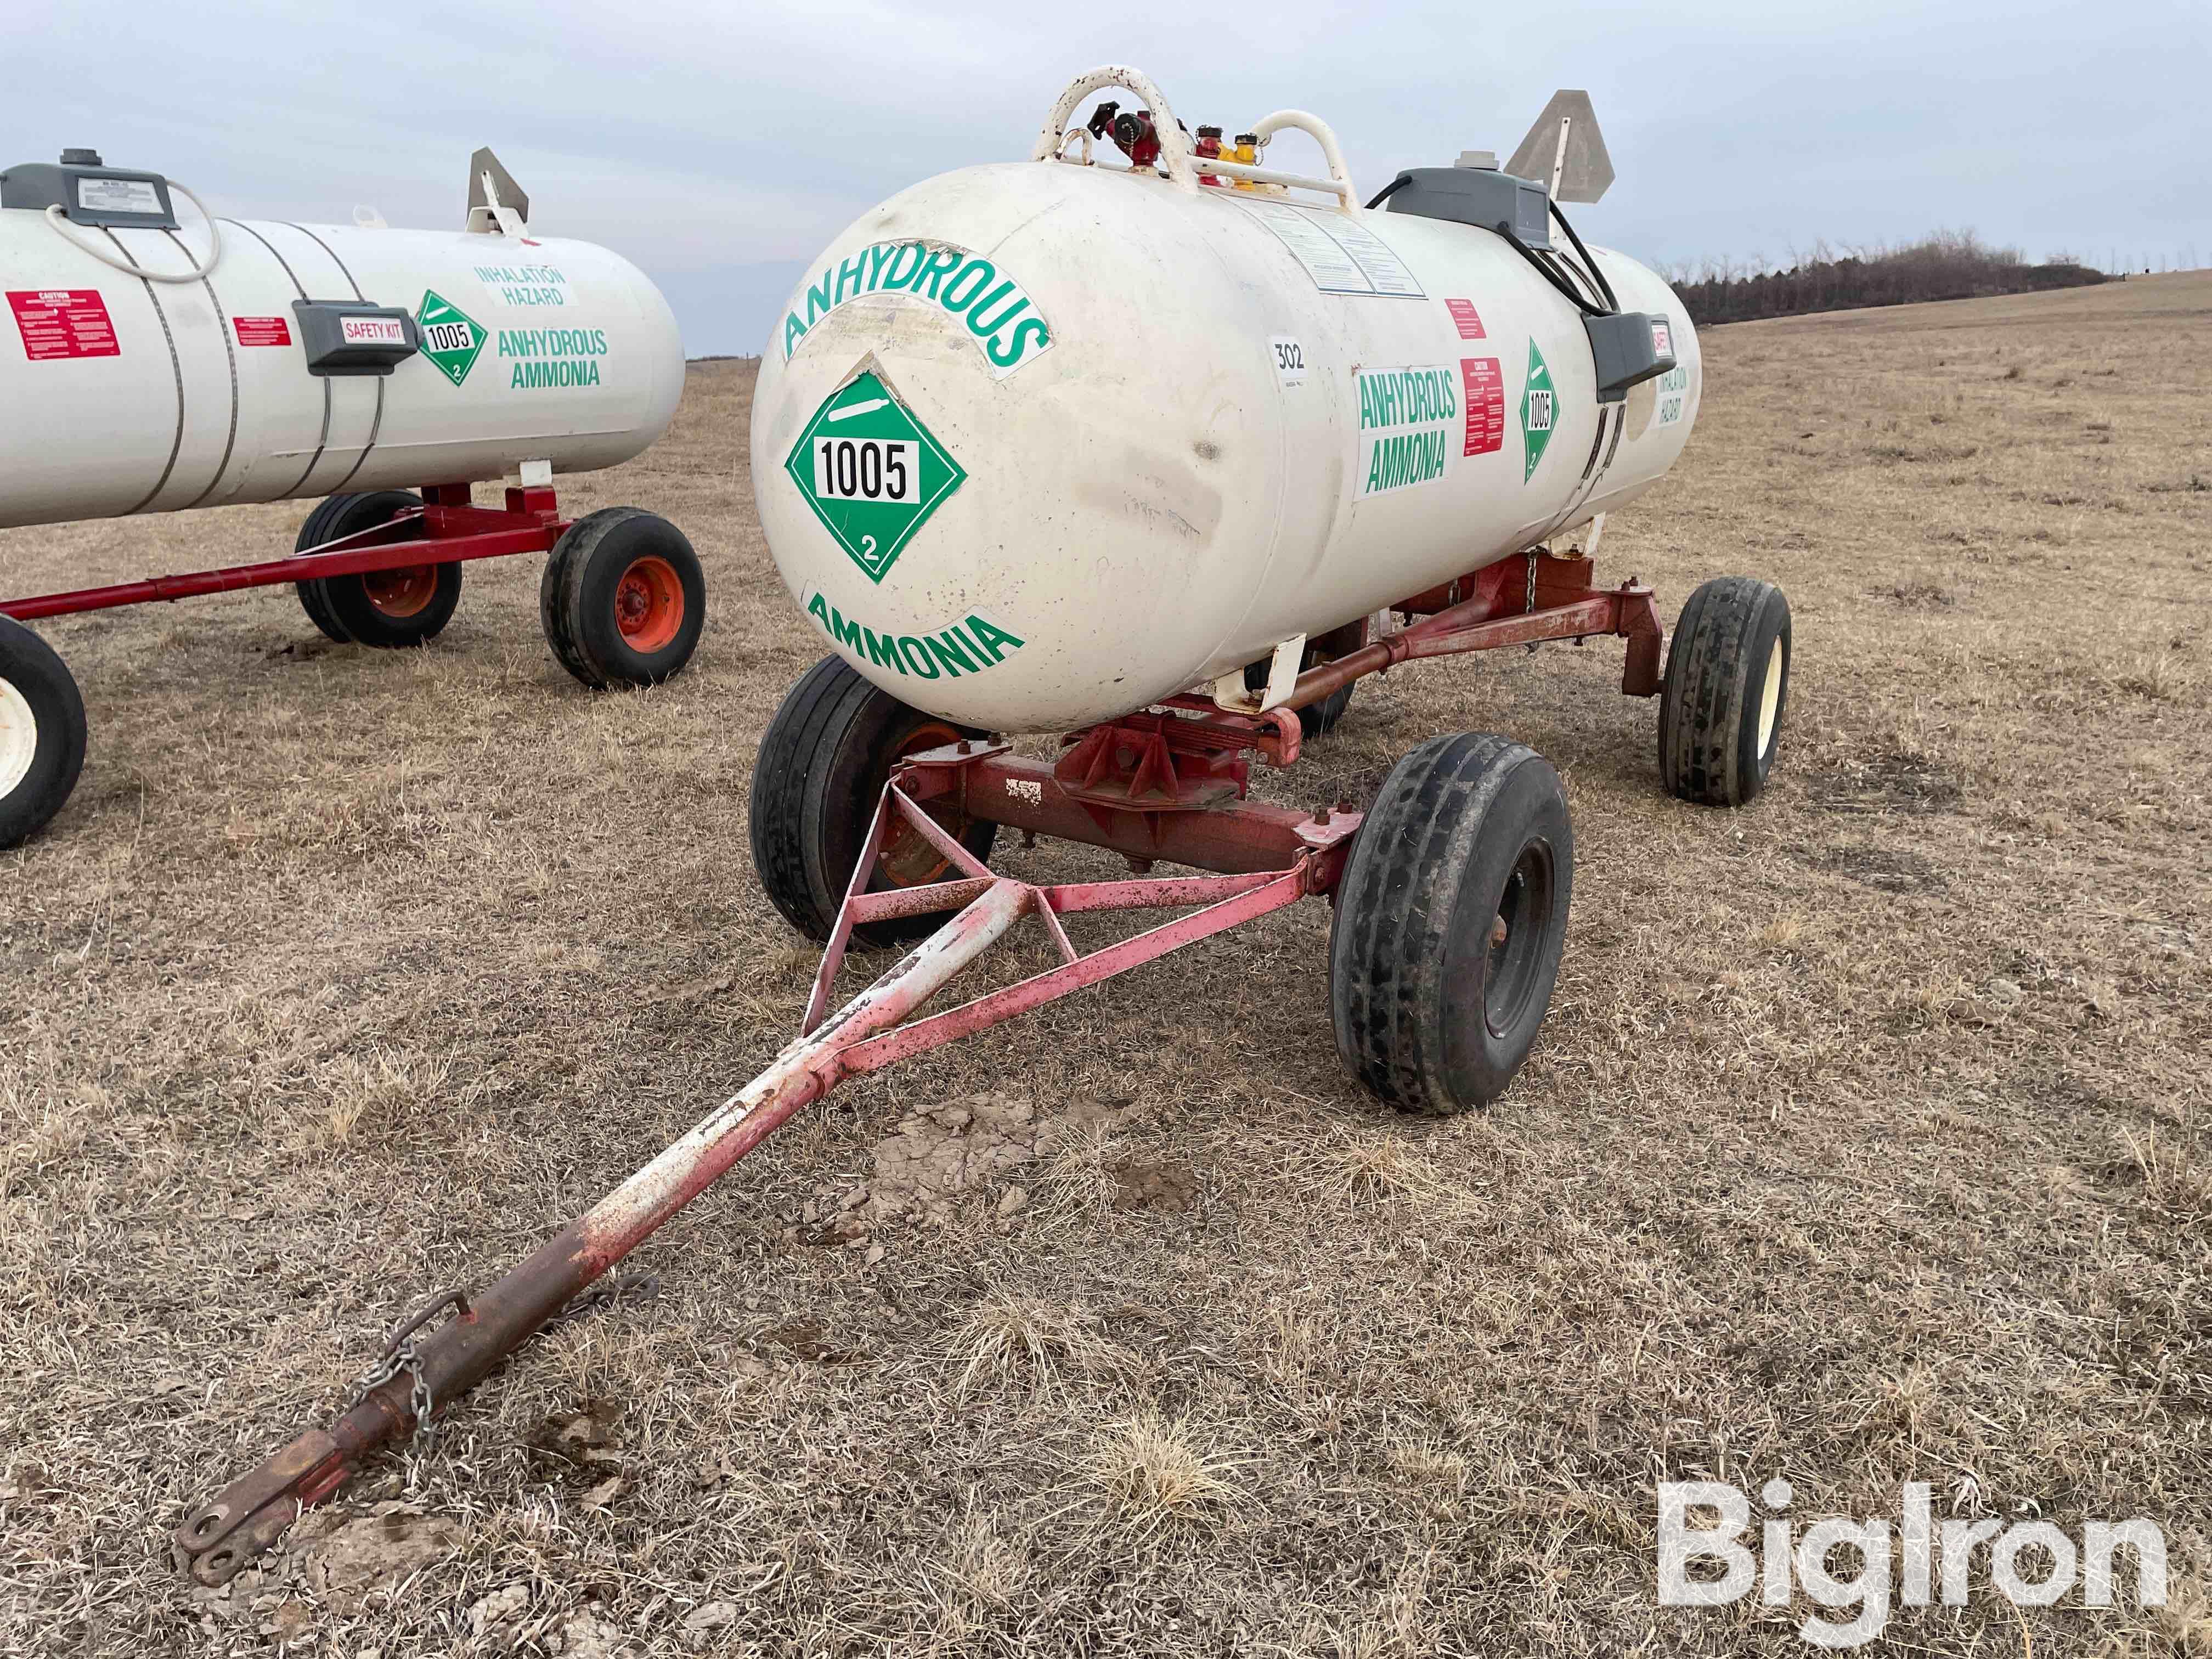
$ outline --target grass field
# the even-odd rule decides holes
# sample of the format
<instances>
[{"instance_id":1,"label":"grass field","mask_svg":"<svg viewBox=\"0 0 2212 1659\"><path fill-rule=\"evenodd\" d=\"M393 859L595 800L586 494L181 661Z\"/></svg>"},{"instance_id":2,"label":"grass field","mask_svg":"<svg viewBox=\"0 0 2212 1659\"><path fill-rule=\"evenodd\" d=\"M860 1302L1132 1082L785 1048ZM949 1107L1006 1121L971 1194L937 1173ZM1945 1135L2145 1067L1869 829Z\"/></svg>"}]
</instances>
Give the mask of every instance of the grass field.
<instances>
[{"instance_id":1,"label":"grass field","mask_svg":"<svg viewBox=\"0 0 2212 1659\"><path fill-rule=\"evenodd\" d=\"M0 1652L423 1654L1796 1652L1808 1605L1663 1610L1654 1605L1655 1482L1788 1479L1796 1516L1897 1516L1900 1482L1932 1482L1939 1516L2153 1517L2172 1540L2167 1607L2014 1611L1984 1583L1964 1607L1897 1608L1878 1652L2212 1652L2212 277L2197 274L2076 292L1737 325L1709 335L1704 416L1674 477L1608 528L1601 574L1656 582L1668 615L1709 574L1773 579L1796 606L1796 684L1774 787L1738 815L1676 805L1656 789L1652 704L1618 696L1618 644L1442 663L1363 684L1342 730L1265 791L1301 804L1375 786L1396 756L1437 731L1497 729L1528 740L1565 775L1580 855L1565 970L1533 1062L1493 1110L1441 1123L1395 1119L1340 1074L1327 1018L1324 910L1297 909L838 1095L801 1117L641 1253L659 1290L562 1328L455 1409L427 1455L389 1457L227 1593L188 1590L166 1540L186 1508L327 1413L410 1302L506 1267L755 1073L795 1027L812 962L752 878L744 812L757 736L818 643L771 571L743 467L750 368L701 365L673 434L635 465L568 483L570 509L634 501L682 524L708 562L714 614L693 670L651 695L586 695L538 637L534 563L471 565L459 617L434 647L404 658L325 644L284 590L51 624L92 714L92 754L75 801L0 877ZM0 592L92 583L289 549L295 506L0 534ZM1017 873L1112 872L1104 855L1049 846L1005 860Z\"/></svg>"}]
</instances>

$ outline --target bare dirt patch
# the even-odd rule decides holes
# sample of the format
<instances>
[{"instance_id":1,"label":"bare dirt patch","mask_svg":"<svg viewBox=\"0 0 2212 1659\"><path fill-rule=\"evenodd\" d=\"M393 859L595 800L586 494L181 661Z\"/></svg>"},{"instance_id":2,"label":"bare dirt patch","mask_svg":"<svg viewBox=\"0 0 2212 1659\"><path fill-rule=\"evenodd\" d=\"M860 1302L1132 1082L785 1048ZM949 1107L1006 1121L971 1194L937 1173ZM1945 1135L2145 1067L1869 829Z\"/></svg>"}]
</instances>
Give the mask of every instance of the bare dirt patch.
<instances>
[{"instance_id":1,"label":"bare dirt patch","mask_svg":"<svg viewBox=\"0 0 2212 1659\"><path fill-rule=\"evenodd\" d=\"M1565 970L1532 1065L1492 1112L1436 1125L1392 1119L1340 1075L1327 1018L1327 912L1297 910L838 1093L792 1124L642 1253L662 1290L564 1323L453 1411L430 1449L392 1453L219 1608L175 1575L166 1540L186 1507L336 1406L402 1310L510 1264L754 1073L796 1028L811 963L750 878L744 818L755 744L776 701L820 650L766 560L744 464L749 368L701 366L672 437L633 466L563 484L572 510L634 501L683 525L710 570L713 614L694 669L647 696L585 695L539 641L534 567L472 565L455 623L431 649L400 658L322 644L284 591L56 623L94 727L83 786L46 836L0 859L0 1651L101 1654L383 1654L1802 1652L1791 1623L1758 1607L1662 1613L1651 1604L1655 1480L1790 1479L1798 1516L1893 1514L1901 1481L1930 1480L1945 1516L2155 1516L2174 1540L2173 1609L1898 1608L1894 1652L2197 1652L2212 1501L2212 1099L2211 496L2202 447L2212 371L2212 281L2200 276L1711 331L1705 411L1676 474L1607 529L1603 567L1656 582L1670 613L1705 576L1738 571L1780 581L1796 607L1796 679L1779 774L1753 811L1713 815L1657 793L1650 707L1619 697L1617 645L1407 669L1361 686L1343 726L1262 793L1308 807L1441 730L1506 730L1562 767L1578 858ZM5 590L125 580L288 547L305 506L0 533ZM435 1550L356 1579L321 1543L397 1517ZM1113 874L1113 860L1008 841L1004 865L1034 878ZM896 1200L828 1245L853 1191Z\"/></svg>"}]
</instances>

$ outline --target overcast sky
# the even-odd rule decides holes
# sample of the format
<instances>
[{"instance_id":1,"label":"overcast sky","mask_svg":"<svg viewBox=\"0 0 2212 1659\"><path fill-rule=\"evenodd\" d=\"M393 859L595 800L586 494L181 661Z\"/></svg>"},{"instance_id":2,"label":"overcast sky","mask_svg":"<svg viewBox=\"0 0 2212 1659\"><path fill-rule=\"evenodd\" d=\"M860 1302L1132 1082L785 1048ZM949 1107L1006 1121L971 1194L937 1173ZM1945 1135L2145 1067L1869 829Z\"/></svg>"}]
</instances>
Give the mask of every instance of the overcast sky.
<instances>
[{"instance_id":1,"label":"overcast sky","mask_svg":"<svg viewBox=\"0 0 2212 1659\"><path fill-rule=\"evenodd\" d=\"M490 143L531 194L537 229L607 243L644 267L668 292L691 353L757 351L803 265L859 213L912 181L968 163L1023 156L1051 99L1079 70L1115 61L1150 71L1185 121L1237 126L1280 106L1308 108L1334 125L1365 193L1407 165L1449 163L1463 147L1510 151L1555 87L1589 89L1620 177L1605 201L1577 214L1583 234L1657 263L1787 258L1792 249L1907 239L1936 227L1966 228L2038 257L2069 251L2094 262L2212 263L2212 117L2206 114L2212 8L2205 0L1916 0L1792 6L1784 0L1683 0L1661 12L1570 0L1522 6L1258 3L1161 8L1172 27L1098 6L935 7L886 0L633 0L629 3L325 4L314 0L109 0L100 6L0 4L6 164L93 145L112 163L167 172L228 215L345 222L366 203L398 227L459 225L470 150Z\"/></svg>"}]
</instances>

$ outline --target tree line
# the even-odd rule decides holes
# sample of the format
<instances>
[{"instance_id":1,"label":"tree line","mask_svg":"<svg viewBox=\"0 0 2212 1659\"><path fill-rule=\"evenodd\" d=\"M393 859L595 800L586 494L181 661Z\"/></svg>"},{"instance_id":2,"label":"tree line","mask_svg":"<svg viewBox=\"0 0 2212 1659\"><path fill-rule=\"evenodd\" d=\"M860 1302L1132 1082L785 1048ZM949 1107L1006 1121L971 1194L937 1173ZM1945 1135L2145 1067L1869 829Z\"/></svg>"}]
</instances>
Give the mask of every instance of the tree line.
<instances>
[{"instance_id":1,"label":"tree line","mask_svg":"<svg viewBox=\"0 0 2212 1659\"><path fill-rule=\"evenodd\" d=\"M1836 252L1823 242L1784 269L1766 268L1765 260L1709 262L1699 267L1661 268L1697 325L1705 325L1860 307L2004 295L2094 284L2111 280L2107 274L2063 253L2032 264L2016 248L1990 246L1971 231L1939 231L1912 243Z\"/></svg>"}]
</instances>

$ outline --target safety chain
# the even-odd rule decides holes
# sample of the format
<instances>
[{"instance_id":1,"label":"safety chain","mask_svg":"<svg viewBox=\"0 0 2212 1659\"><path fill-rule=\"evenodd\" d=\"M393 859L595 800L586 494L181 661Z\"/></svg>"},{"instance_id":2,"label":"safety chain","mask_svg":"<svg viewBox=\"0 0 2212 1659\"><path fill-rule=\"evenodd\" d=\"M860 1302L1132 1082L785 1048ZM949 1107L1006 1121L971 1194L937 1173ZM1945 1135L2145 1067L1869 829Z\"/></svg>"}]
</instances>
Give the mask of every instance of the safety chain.
<instances>
[{"instance_id":1,"label":"safety chain","mask_svg":"<svg viewBox=\"0 0 2212 1659\"><path fill-rule=\"evenodd\" d=\"M538 1328L539 1334L546 1334L562 1325L600 1310L609 1308L625 1298L641 1301L656 1298L660 1288L659 1274L653 1272L638 1272L601 1281L581 1292L549 1318Z\"/></svg>"},{"instance_id":2,"label":"safety chain","mask_svg":"<svg viewBox=\"0 0 2212 1659\"><path fill-rule=\"evenodd\" d=\"M412 1443L427 1444L436 1433L430 1422L436 1404L423 1373L413 1340L417 1331L450 1305L465 1319L471 1313L465 1291L456 1286L433 1297L393 1331L380 1359L356 1381L354 1399L348 1410L362 1403L371 1392L404 1373L411 1377L408 1406L414 1419Z\"/></svg>"},{"instance_id":3,"label":"safety chain","mask_svg":"<svg viewBox=\"0 0 2212 1659\"><path fill-rule=\"evenodd\" d=\"M435 1434L430 1421L435 1401L423 1376L412 1340L403 1340L386 1358L367 1371L356 1381L354 1405L358 1405L369 1393L403 1373L410 1374L410 1409L415 1419L411 1442L419 1445L428 1443Z\"/></svg>"}]
</instances>

